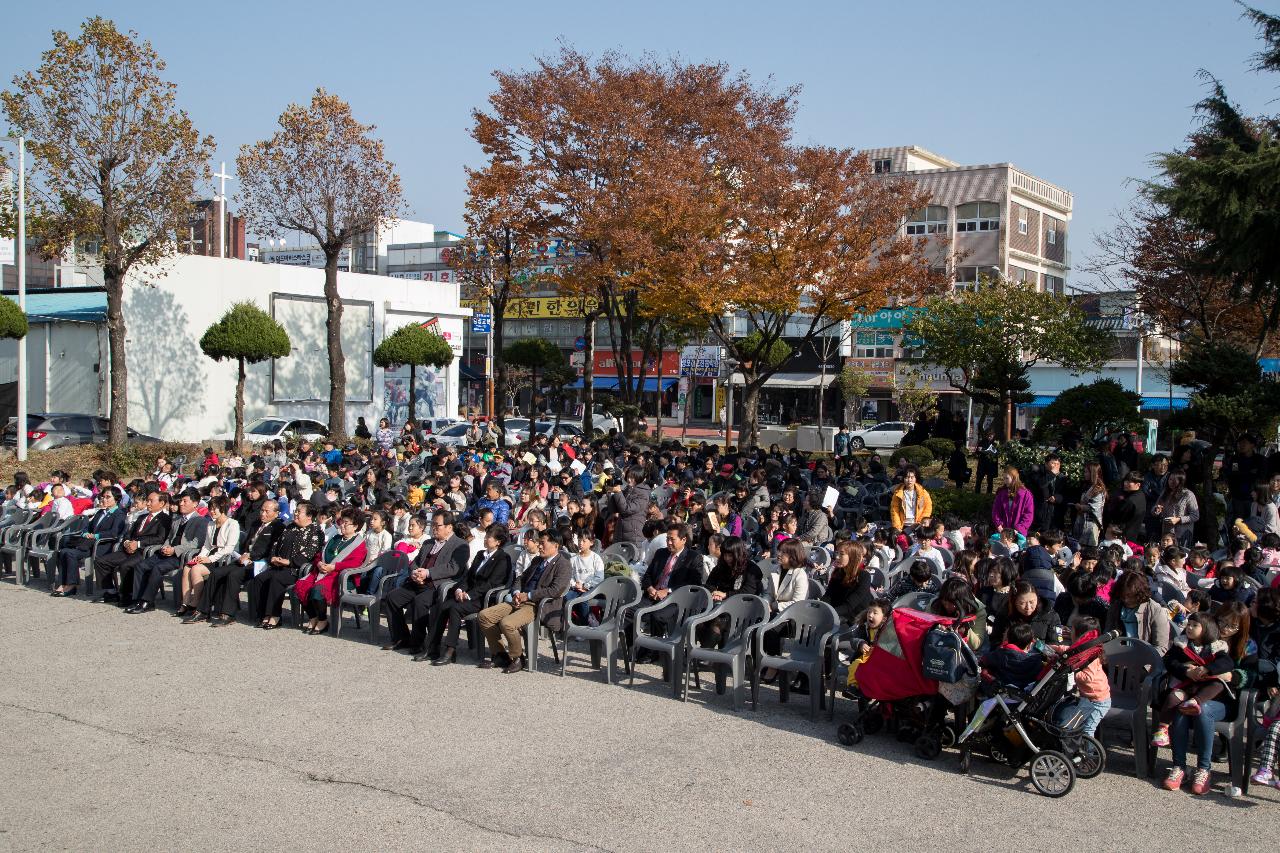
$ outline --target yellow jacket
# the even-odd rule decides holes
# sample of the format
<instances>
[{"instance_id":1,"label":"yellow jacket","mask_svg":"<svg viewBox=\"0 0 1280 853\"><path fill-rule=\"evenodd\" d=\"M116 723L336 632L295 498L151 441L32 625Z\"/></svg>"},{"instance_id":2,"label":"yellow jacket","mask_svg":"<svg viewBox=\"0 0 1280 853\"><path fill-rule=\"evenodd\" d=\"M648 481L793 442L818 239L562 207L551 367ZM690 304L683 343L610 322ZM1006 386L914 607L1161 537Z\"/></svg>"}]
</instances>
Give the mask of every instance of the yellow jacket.
<instances>
[{"instance_id":1,"label":"yellow jacket","mask_svg":"<svg viewBox=\"0 0 1280 853\"><path fill-rule=\"evenodd\" d=\"M905 516L902 497L904 486L900 484L892 490L889 512L892 527L896 529L903 529ZM922 519L932 517L932 504L930 494L918 483L913 487L916 495L915 504L914 523L919 523Z\"/></svg>"}]
</instances>

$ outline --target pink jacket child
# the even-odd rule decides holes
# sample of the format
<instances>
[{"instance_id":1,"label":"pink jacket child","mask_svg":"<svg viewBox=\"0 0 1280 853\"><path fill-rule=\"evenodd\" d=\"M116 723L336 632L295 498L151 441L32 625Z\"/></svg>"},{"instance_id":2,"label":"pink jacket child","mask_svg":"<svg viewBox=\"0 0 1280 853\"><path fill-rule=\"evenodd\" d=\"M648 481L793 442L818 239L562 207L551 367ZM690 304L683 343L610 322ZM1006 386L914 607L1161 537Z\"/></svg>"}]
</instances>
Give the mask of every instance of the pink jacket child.
<instances>
[{"instance_id":1,"label":"pink jacket child","mask_svg":"<svg viewBox=\"0 0 1280 853\"><path fill-rule=\"evenodd\" d=\"M1023 486L1013 495L1006 485L996 492L992 508L992 524L998 528L1011 528L1026 536L1034 520L1034 501L1031 491Z\"/></svg>"}]
</instances>

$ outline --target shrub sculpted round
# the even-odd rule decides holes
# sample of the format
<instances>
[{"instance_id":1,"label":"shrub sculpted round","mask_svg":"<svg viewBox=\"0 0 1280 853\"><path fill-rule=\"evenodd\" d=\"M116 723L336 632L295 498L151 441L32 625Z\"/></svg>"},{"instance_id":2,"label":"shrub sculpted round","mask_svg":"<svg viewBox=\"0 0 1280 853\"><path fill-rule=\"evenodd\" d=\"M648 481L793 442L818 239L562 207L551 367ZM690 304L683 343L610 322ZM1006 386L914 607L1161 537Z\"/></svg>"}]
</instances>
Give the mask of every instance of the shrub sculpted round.
<instances>
[{"instance_id":1,"label":"shrub sculpted round","mask_svg":"<svg viewBox=\"0 0 1280 853\"><path fill-rule=\"evenodd\" d=\"M926 465L934 461L934 455L927 446L910 445L897 448L890 457L890 467L895 467L900 459L905 458L909 464L919 467Z\"/></svg>"},{"instance_id":2,"label":"shrub sculpted round","mask_svg":"<svg viewBox=\"0 0 1280 853\"><path fill-rule=\"evenodd\" d=\"M935 459L941 460L945 460L954 452L956 445L953 440L945 438L928 438L921 445L929 449Z\"/></svg>"}]
</instances>

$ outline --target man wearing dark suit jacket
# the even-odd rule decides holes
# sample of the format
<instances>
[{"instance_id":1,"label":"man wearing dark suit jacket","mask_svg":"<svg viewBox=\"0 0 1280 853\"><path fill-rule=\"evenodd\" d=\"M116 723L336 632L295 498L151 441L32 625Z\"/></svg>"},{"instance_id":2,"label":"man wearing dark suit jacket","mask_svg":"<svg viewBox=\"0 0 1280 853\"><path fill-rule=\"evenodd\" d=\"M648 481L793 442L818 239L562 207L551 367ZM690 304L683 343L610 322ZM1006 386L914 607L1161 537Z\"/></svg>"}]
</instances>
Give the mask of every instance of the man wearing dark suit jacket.
<instances>
[{"instance_id":1,"label":"man wearing dark suit jacket","mask_svg":"<svg viewBox=\"0 0 1280 853\"><path fill-rule=\"evenodd\" d=\"M238 603L240 590L247 572L252 578L255 568L265 568L277 541L283 533L285 525L279 516L279 506L276 500L266 500L259 507L253 529L244 540L240 556L226 563L213 564L204 586L204 599L201 611L212 615L216 604L218 616L209 620L212 627L221 627L233 622Z\"/></svg>"},{"instance_id":2,"label":"man wearing dark suit jacket","mask_svg":"<svg viewBox=\"0 0 1280 853\"><path fill-rule=\"evenodd\" d=\"M135 587L133 576L136 567L142 562L147 548L159 545L167 539L170 527L170 517L166 511L167 500L163 492L153 486L147 490L144 500L147 511L135 519L118 550L103 555L95 561L96 581L104 591L100 601L119 604L126 607L131 606ZM118 588L116 578L119 573Z\"/></svg>"},{"instance_id":3,"label":"man wearing dark suit jacket","mask_svg":"<svg viewBox=\"0 0 1280 853\"><path fill-rule=\"evenodd\" d=\"M383 612L388 618L391 640L383 649L396 650L407 648L416 656L423 653L433 608L438 602L440 585L466 572L469 550L467 542L454 534L455 515L450 511L436 510L432 517L432 540L424 542L417 555L409 576L402 585L385 596L382 603Z\"/></svg>"},{"instance_id":4,"label":"man wearing dark suit jacket","mask_svg":"<svg viewBox=\"0 0 1280 853\"><path fill-rule=\"evenodd\" d=\"M74 595L78 586L81 563L93 553L103 554L102 546L114 543L125 531L127 519L124 510L119 507L120 491L114 485L103 489L98 498L98 508L80 534L64 539L55 556L61 583L51 593L55 598Z\"/></svg>"},{"instance_id":5,"label":"man wearing dark suit jacket","mask_svg":"<svg viewBox=\"0 0 1280 853\"><path fill-rule=\"evenodd\" d=\"M523 656L524 652L522 630L537 617L540 602L562 598L567 590L572 576L572 566L568 557L561 550L564 540L561 534L547 529L540 534L539 545L541 560L535 560L518 579L514 588L503 601L479 612L477 622L488 643L493 659L483 659L478 666L490 669L501 662L507 674L519 672L524 668ZM502 641L505 637L506 643L505 650Z\"/></svg>"},{"instance_id":6,"label":"man wearing dark suit jacket","mask_svg":"<svg viewBox=\"0 0 1280 853\"><path fill-rule=\"evenodd\" d=\"M627 612L627 631L631 630L635 611L660 603L665 600L672 590L702 582L702 557L690 546L691 532L687 525L675 523L667 527L667 547L659 549L654 555L640 585L643 591L639 606ZM654 636L666 636L673 626L676 613L674 605L648 614L648 632ZM636 659L642 661L651 659L651 655L641 653Z\"/></svg>"},{"instance_id":7,"label":"man wearing dark suit jacket","mask_svg":"<svg viewBox=\"0 0 1280 853\"><path fill-rule=\"evenodd\" d=\"M511 558L503 549L510 539L506 525L493 524L486 531L485 550L475 556L468 571L459 578L457 583L443 601L437 604L437 610L432 616L431 636L425 652L414 657L415 661L431 659L433 665L444 665L454 662L463 618L478 613L485 605L486 596L492 591L507 584L511 571Z\"/></svg>"},{"instance_id":8,"label":"man wearing dark suit jacket","mask_svg":"<svg viewBox=\"0 0 1280 853\"><path fill-rule=\"evenodd\" d=\"M160 588L163 577L180 569L186 561L198 554L208 537L208 532L212 522L209 517L198 515L200 494L193 487L183 491L179 498L178 507L181 517L171 524L171 533L157 551L146 557L138 564L137 571L139 590L135 604L126 613L141 614L155 609L155 598Z\"/></svg>"}]
</instances>

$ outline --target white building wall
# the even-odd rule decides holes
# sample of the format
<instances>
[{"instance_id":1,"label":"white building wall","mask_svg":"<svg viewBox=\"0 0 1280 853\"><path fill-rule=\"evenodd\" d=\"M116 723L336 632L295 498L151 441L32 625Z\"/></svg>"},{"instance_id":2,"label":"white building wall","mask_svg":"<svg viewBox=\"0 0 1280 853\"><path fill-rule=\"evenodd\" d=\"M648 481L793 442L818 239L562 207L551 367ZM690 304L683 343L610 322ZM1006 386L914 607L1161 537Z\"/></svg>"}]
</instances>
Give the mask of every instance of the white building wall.
<instances>
[{"instance_id":1,"label":"white building wall","mask_svg":"<svg viewBox=\"0 0 1280 853\"><path fill-rule=\"evenodd\" d=\"M1070 388L1104 379L1111 379L1118 382L1126 391L1137 392L1137 364L1135 360L1107 362L1100 371L1075 375L1060 366L1048 364L1037 364L1028 371L1031 384L1030 393L1040 396L1055 396ZM1166 398L1170 392L1167 377L1167 365L1163 362L1152 362L1144 359L1141 394L1146 397ZM1174 399L1187 398L1191 393L1190 389L1175 385L1173 391Z\"/></svg>"},{"instance_id":2,"label":"white building wall","mask_svg":"<svg viewBox=\"0 0 1280 853\"><path fill-rule=\"evenodd\" d=\"M234 302L248 300L270 312L273 296L323 297L323 270L196 256L178 256L165 263L166 274L148 285L145 269L130 279L125 302L128 343L130 425L139 431L169 440L196 440L232 430L236 365L211 361L199 348L199 338ZM409 320L439 319L440 332L453 344L456 357L461 355L463 318L472 312L459 308L457 286L411 282L380 276L339 273L339 292L344 301L372 304L371 346L383 339L389 322L392 331ZM280 401L272 400L272 364L268 362L247 367L245 420L267 415L310 417L327 423L328 399ZM373 427L384 412L384 370L370 365L355 379L348 370L347 432L353 429L359 415ZM444 373L445 413L455 414L458 407L458 359ZM314 373L318 387L327 387L328 361L312 356L304 367ZM297 348L318 351L314 342ZM324 334L323 323L312 334Z\"/></svg>"}]
</instances>

